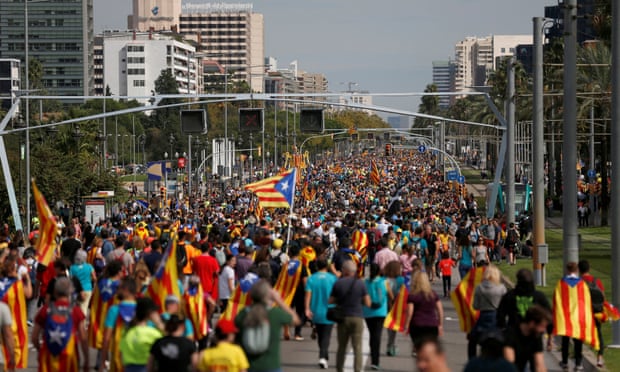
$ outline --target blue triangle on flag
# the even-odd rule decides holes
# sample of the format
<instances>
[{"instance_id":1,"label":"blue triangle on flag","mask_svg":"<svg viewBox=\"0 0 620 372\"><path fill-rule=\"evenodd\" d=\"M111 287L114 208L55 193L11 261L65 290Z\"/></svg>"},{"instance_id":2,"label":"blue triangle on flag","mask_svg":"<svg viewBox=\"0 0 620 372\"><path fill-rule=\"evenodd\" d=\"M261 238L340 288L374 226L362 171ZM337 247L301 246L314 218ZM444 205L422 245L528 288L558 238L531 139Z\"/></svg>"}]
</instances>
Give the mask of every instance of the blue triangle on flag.
<instances>
[{"instance_id":1,"label":"blue triangle on flag","mask_svg":"<svg viewBox=\"0 0 620 372\"><path fill-rule=\"evenodd\" d=\"M296 176L296 169L295 169L287 175L281 178L279 182L273 187L282 194L287 201L289 205L293 205L294 192L295 188Z\"/></svg>"}]
</instances>

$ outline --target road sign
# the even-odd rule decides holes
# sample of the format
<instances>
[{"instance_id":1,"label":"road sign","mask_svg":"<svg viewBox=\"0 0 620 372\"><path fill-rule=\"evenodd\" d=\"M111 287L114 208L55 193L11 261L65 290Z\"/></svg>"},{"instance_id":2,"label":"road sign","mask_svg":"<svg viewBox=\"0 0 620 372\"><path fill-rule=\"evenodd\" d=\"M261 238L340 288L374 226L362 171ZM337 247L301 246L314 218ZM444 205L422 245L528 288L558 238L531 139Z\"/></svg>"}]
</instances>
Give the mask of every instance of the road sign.
<instances>
[{"instance_id":1,"label":"road sign","mask_svg":"<svg viewBox=\"0 0 620 372\"><path fill-rule=\"evenodd\" d=\"M597 178L596 177L596 171L594 169L590 169L589 171L588 169L587 176L591 179Z\"/></svg>"},{"instance_id":2,"label":"road sign","mask_svg":"<svg viewBox=\"0 0 620 372\"><path fill-rule=\"evenodd\" d=\"M426 147L424 145L420 145L418 148L418 149L420 153L424 153L426 151Z\"/></svg>"},{"instance_id":3,"label":"road sign","mask_svg":"<svg viewBox=\"0 0 620 372\"><path fill-rule=\"evenodd\" d=\"M435 150L432 151L432 153L435 157L436 156L439 154L439 151L435 149Z\"/></svg>"},{"instance_id":4,"label":"road sign","mask_svg":"<svg viewBox=\"0 0 620 372\"><path fill-rule=\"evenodd\" d=\"M448 171L446 174L448 182L449 181L456 181L458 178L458 172L453 170L454 171Z\"/></svg>"},{"instance_id":5,"label":"road sign","mask_svg":"<svg viewBox=\"0 0 620 372\"><path fill-rule=\"evenodd\" d=\"M457 180L459 184L464 184L465 182L465 176L461 175L459 177L458 175L458 180Z\"/></svg>"}]
</instances>

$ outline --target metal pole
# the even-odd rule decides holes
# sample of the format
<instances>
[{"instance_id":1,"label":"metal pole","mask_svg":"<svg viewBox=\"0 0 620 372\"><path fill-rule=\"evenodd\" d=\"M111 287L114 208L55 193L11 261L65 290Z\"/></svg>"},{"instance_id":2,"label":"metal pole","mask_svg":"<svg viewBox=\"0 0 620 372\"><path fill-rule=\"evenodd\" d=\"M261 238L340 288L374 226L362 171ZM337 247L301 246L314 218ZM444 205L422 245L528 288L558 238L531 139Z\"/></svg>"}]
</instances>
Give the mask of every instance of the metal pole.
<instances>
[{"instance_id":1,"label":"metal pole","mask_svg":"<svg viewBox=\"0 0 620 372\"><path fill-rule=\"evenodd\" d=\"M534 280L536 285L542 285L543 268L539 262L538 251L540 245L545 244L544 183L545 185L544 166L544 129L543 106L543 42L542 38L543 30L542 24L543 18L536 16L533 20L533 39L534 43L533 58L534 63L533 100L533 175L532 183L533 187L533 245L534 249L533 256L533 264Z\"/></svg>"},{"instance_id":2,"label":"metal pole","mask_svg":"<svg viewBox=\"0 0 620 372\"><path fill-rule=\"evenodd\" d=\"M278 142L277 135L277 106L278 102L274 102L274 153L274 169L278 169L277 147L277 140Z\"/></svg>"},{"instance_id":3,"label":"metal pole","mask_svg":"<svg viewBox=\"0 0 620 372\"><path fill-rule=\"evenodd\" d=\"M107 169L107 133L106 116L104 116L103 119L103 135L104 139L103 148L103 159L104 163L103 168L104 170ZM106 111L106 103L107 99L103 99L103 112L105 115Z\"/></svg>"},{"instance_id":4,"label":"metal pole","mask_svg":"<svg viewBox=\"0 0 620 372\"><path fill-rule=\"evenodd\" d=\"M188 196L191 195L192 185L192 151L191 142L192 136L188 134Z\"/></svg>"},{"instance_id":5,"label":"metal pole","mask_svg":"<svg viewBox=\"0 0 620 372\"><path fill-rule=\"evenodd\" d=\"M441 149L440 157L443 168L443 170L444 182L446 179L445 158L444 153L446 149L445 140L445 121L441 121L440 124L440 143L438 147Z\"/></svg>"},{"instance_id":6,"label":"metal pole","mask_svg":"<svg viewBox=\"0 0 620 372\"><path fill-rule=\"evenodd\" d=\"M564 246L563 263L565 268L568 262L579 262L577 207L577 175L576 168L577 158L576 149L577 137L576 108L577 104L576 95L576 57L577 13L577 0L566 0L564 11L564 72L563 125L562 166L563 188L563 240Z\"/></svg>"},{"instance_id":7,"label":"metal pole","mask_svg":"<svg viewBox=\"0 0 620 372\"><path fill-rule=\"evenodd\" d=\"M30 159L30 131L29 93L30 86L29 77L29 29L28 0L24 0L24 30L25 66L25 88L26 92L25 99L25 114L26 132L25 136L26 146L25 163L26 161L26 222L24 225L25 229L24 230L25 235L29 234L31 225L31 204L30 200L31 190Z\"/></svg>"},{"instance_id":8,"label":"metal pole","mask_svg":"<svg viewBox=\"0 0 620 372\"><path fill-rule=\"evenodd\" d=\"M620 87L620 4L616 1L612 1L612 36L611 40L612 60L612 91L611 114L612 119L611 130L611 152L612 172L611 195L618 196L620 192L620 99L619 91ZM616 197L612 197L610 203L610 210L612 211L611 226L612 267L616 269L612 271L612 303L616 306L620 306L620 270L616 270L620 266L620 198ZM612 322L612 344L616 347L620 346L620 322ZM606 163L601 166L605 167Z\"/></svg>"},{"instance_id":9,"label":"metal pole","mask_svg":"<svg viewBox=\"0 0 620 372\"><path fill-rule=\"evenodd\" d=\"M117 169L116 171L118 171L118 167L119 163L118 162L118 117L115 117L115 165Z\"/></svg>"},{"instance_id":10,"label":"metal pole","mask_svg":"<svg viewBox=\"0 0 620 372\"><path fill-rule=\"evenodd\" d=\"M506 220L507 224L515 223L515 104L514 100L515 96L515 60L513 56L508 59L507 72L507 89L506 100L507 138L506 161Z\"/></svg>"},{"instance_id":11,"label":"metal pole","mask_svg":"<svg viewBox=\"0 0 620 372\"><path fill-rule=\"evenodd\" d=\"M591 123L590 124L590 160L589 169L594 171L595 167L595 144L594 111L594 100L592 103L590 110ZM589 198L589 203L590 213L588 217L590 220L590 226L595 226L597 213L595 213L596 206L595 201L595 197L594 193L590 193ZM589 186L596 182L596 177L593 179L588 179Z\"/></svg>"},{"instance_id":12,"label":"metal pole","mask_svg":"<svg viewBox=\"0 0 620 372\"><path fill-rule=\"evenodd\" d=\"M265 138L264 117L262 121L263 123L263 127L261 128L262 136L262 146L261 150L262 168L262 173L261 177L265 179L265 156L266 152L265 145ZM264 109L261 114L262 115L264 116Z\"/></svg>"},{"instance_id":13,"label":"metal pole","mask_svg":"<svg viewBox=\"0 0 620 372\"><path fill-rule=\"evenodd\" d=\"M225 101L224 104L224 149L225 157L224 172L224 176L229 176L230 174L228 170L229 165L228 158L229 160L228 147L228 101ZM225 79L225 96L227 96L228 90L228 65L224 65Z\"/></svg>"}]
</instances>

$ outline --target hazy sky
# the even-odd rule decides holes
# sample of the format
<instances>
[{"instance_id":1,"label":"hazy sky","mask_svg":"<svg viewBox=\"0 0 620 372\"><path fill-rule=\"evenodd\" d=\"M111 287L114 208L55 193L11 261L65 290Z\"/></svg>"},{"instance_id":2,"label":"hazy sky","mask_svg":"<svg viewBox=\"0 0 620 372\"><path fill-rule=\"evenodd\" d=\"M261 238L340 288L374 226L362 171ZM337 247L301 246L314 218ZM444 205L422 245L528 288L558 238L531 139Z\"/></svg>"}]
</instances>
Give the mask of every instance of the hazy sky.
<instances>
[{"instance_id":1,"label":"hazy sky","mask_svg":"<svg viewBox=\"0 0 620 372\"><path fill-rule=\"evenodd\" d=\"M277 57L280 68L297 59L300 69L310 72L319 72L327 75L330 91L345 91L349 82L357 83L357 89L373 92L421 92L428 83L432 82L432 61L453 58L455 43L467 36L478 36L532 33L532 17L544 15L544 6L557 4L557 0L384 0L380 1L360 0L255 0L253 11L264 14L265 56ZM126 20L132 9L132 0L95 0L95 30L110 29L126 29ZM395 99L376 98L375 103L416 111L418 98ZM199 3L215 1L194 0L186 2Z\"/></svg>"}]
</instances>

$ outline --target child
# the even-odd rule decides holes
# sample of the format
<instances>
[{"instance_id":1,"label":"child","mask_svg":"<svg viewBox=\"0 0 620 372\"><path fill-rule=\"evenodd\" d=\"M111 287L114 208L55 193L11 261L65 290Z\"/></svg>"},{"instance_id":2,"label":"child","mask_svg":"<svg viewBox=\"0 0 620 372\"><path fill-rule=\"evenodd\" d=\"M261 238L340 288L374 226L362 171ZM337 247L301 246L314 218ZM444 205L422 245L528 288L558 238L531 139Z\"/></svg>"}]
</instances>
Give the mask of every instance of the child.
<instances>
[{"instance_id":1,"label":"child","mask_svg":"<svg viewBox=\"0 0 620 372\"><path fill-rule=\"evenodd\" d=\"M399 258L400 262L402 266L402 275L409 278L413 269L412 266L413 261L418 257L413 253L410 245L407 244L402 246L402 253Z\"/></svg>"},{"instance_id":2,"label":"child","mask_svg":"<svg viewBox=\"0 0 620 372\"><path fill-rule=\"evenodd\" d=\"M448 251L442 251L442 258L439 263L439 267L442 275L443 287L444 297L448 297L449 293L451 290L451 277L452 267L456 267L456 263L450 256Z\"/></svg>"},{"instance_id":3,"label":"child","mask_svg":"<svg viewBox=\"0 0 620 372\"><path fill-rule=\"evenodd\" d=\"M238 331L233 321L227 320L220 320L216 326L215 333L216 345L203 351L200 356L198 362L197 370L202 372L219 371L224 370L234 372L246 371L249 367L249 363L242 348L234 343L235 335Z\"/></svg>"}]
</instances>

